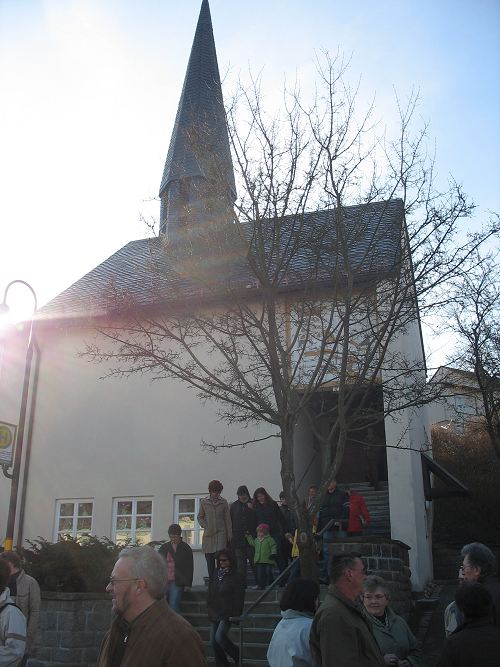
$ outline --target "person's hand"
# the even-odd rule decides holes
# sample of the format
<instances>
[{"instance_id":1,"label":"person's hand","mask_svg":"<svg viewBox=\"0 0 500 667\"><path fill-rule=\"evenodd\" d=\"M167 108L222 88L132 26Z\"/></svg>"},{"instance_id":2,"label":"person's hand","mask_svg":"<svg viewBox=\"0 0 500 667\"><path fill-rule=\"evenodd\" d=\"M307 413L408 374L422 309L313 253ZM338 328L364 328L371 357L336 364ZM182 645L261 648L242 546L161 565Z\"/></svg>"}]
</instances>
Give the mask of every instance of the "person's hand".
<instances>
[{"instance_id":1,"label":"person's hand","mask_svg":"<svg viewBox=\"0 0 500 667\"><path fill-rule=\"evenodd\" d=\"M411 667L411 663L406 659L402 659L397 662L398 667Z\"/></svg>"},{"instance_id":2,"label":"person's hand","mask_svg":"<svg viewBox=\"0 0 500 667\"><path fill-rule=\"evenodd\" d=\"M384 661L386 665L388 665L397 666L399 661L397 655L393 654L385 654L384 657Z\"/></svg>"}]
</instances>

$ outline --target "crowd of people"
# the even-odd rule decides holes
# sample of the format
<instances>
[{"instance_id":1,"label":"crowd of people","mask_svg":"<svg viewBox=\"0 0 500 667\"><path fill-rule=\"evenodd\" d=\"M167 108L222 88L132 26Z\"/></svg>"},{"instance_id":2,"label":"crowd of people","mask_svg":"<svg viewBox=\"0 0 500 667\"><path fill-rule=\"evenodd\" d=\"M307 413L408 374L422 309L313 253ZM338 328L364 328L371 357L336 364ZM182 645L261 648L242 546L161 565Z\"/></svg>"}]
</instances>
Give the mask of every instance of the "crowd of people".
<instances>
[{"instance_id":1,"label":"crowd of people","mask_svg":"<svg viewBox=\"0 0 500 667\"><path fill-rule=\"evenodd\" d=\"M281 618L273 633L267 652L269 667L424 667L421 647L405 620L390 607L392 583L368 573L360 553L333 550L323 571L331 583L321 604L319 583L300 576L300 567L292 568L281 596ZM114 566L106 589L112 597L113 622L100 645L97 667L205 667L207 662L203 644L197 631L180 615L182 594L193 583L193 551L183 539L181 526L173 523L168 529L169 540L156 551L151 545L124 548ZM278 505L261 486L256 489L251 499L247 486L239 486L236 501L229 506L221 494L223 485L216 480L209 483L209 495L200 503L199 522L204 527L203 546L208 571L207 614L210 625L210 636L216 667L239 664L240 648L231 640L230 629L243 612L249 562L259 589L272 583L275 565L282 573L294 555L295 519L282 493ZM473 543L464 546L455 601L446 608L444 617L446 640L437 667L492 667L500 664L500 586L495 555L485 544ZM6 551L0 554L0 667L25 665L32 650L40 609L40 590L35 580L24 572L18 553ZM317 513L311 517L316 531L332 541L349 534L359 535L370 518L363 499L350 490L341 490L333 480ZM311 486L305 505L313 507L317 489Z\"/></svg>"},{"instance_id":2,"label":"crowd of people","mask_svg":"<svg viewBox=\"0 0 500 667\"><path fill-rule=\"evenodd\" d=\"M246 583L248 564L253 572L258 588L263 589L273 580L275 567L281 574L298 553L296 544L297 528L294 514L288 506L284 492L280 493L279 502L275 501L263 487L257 488L251 496L247 486L242 484L237 490L237 499L230 505L221 495L224 486L217 480L212 480L208 486L209 495L201 500L197 520L203 529L202 548L207 564L208 578L212 578L215 568L216 553L221 549L230 547L234 554L238 571ZM334 479L329 486L324 501L312 519L314 532L321 536L323 570L322 581L328 582L327 566L330 544L341 537L362 535L363 529L370 521L369 511L362 495L349 488L341 489ZM310 486L305 500L308 511L312 511L317 493L317 486ZM298 560L297 567L292 570L291 577L299 576Z\"/></svg>"}]
</instances>

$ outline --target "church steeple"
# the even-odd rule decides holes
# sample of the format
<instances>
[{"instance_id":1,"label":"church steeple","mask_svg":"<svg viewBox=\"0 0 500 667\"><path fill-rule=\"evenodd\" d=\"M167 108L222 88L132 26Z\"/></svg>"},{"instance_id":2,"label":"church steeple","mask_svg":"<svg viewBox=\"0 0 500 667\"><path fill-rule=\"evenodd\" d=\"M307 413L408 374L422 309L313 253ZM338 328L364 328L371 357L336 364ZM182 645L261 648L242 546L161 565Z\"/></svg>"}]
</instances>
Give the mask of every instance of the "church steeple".
<instances>
[{"instance_id":1,"label":"church steeple","mask_svg":"<svg viewBox=\"0 0 500 667\"><path fill-rule=\"evenodd\" d=\"M226 216L236 197L234 177L221 85L208 0L203 0L176 117L160 188L161 209L160 234L167 234L170 242L174 242L195 232L196 228L210 222L210 218Z\"/></svg>"}]
</instances>

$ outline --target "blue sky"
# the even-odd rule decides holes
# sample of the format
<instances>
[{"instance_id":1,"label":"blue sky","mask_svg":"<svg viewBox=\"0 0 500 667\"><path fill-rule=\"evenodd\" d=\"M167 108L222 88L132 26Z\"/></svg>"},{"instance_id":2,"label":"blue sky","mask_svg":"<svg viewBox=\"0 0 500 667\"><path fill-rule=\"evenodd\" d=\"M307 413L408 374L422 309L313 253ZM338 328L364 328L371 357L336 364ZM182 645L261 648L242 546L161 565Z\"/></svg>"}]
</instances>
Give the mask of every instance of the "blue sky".
<instances>
[{"instance_id":1,"label":"blue sky","mask_svg":"<svg viewBox=\"0 0 500 667\"><path fill-rule=\"evenodd\" d=\"M140 215L157 216L160 206L151 200L157 193L201 1L197 0L0 0L0 184L0 241L3 252L0 267L0 290L11 278L26 278L35 288L42 304L129 241L147 235ZM391 126L394 89L404 98L413 87L421 91L420 115L430 123L430 134L436 141L438 170L442 180L453 174L478 205L477 225L492 210L500 211L500 3L496 0L373 0L344 1L294 0L210 0L220 72L260 71L271 86L279 87L284 78L300 77L305 88L313 81L315 52L323 49L352 55L350 74L354 82L361 76L361 97L368 99L375 93L379 119ZM15 299L24 300L20 290Z\"/></svg>"}]
</instances>

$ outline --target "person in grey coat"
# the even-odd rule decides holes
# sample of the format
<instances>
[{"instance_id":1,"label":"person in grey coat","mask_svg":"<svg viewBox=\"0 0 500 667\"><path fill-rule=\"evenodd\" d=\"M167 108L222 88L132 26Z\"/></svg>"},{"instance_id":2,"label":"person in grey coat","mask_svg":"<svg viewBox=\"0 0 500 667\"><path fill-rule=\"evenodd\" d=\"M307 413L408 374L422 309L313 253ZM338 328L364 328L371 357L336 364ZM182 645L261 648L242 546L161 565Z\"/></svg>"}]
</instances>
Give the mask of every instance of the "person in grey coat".
<instances>
[{"instance_id":1,"label":"person in grey coat","mask_svg":"<svg viewBox=\"0 0 500 667\"><path fill-rule=\"evenodd\" d=\"M212 480L208 486L209 496L200 500L200 507L197 518L200 525L204 530L202 541L202 550L205 556L209 578L211 579L215 571L216 553L227 547L232 538L232 526L230 512L227 500L221 497L223 486L221 482L217 480Z\"/></svg>"},{"instance_id":2,"label":"person in grey coat","mask_svg":"<svg viewBox=\"0 0 500 667\"><path fill-rule=\"evenodd\" d=\"M16 552L10 551L4 551L0 557L6 561L10 570L10 576L8 584L11 596L26 618L27 624L27 639L25 653L21 666L27 664L28 657L32 652L36 636L38 630L41 602L41 597L40 588L36 580L25 572L22 568L22 564L20 556Z\"/></svg>"},{"instance_id":3,"label":"person in grey coat","mask_svg":"<svg viewBox=\"0 0 500 667\"><path fill-rule=\"evenodd\" d=\"M10 592L7 583L10 576L10 571L7 562L0 558L0 667L17 667L23 658L26 646L26 620L23 614L15 604L10 596Z\"/></svg>"},{"instance_id":4,"label":"person in grey coat","mask_svg":"<svg viewBox=\"0 0 500 667\"><path fill-rule=\"evenodd\" d=\"M383 654L386 665L393 665L397 667L422 667L422 653L420 645L404 619L393 611L389 606L389 590L387 584L380 576L370 576L365 580L363 599L364 606L370 617L375 638Z\"/></svg>"}]
</instances>

